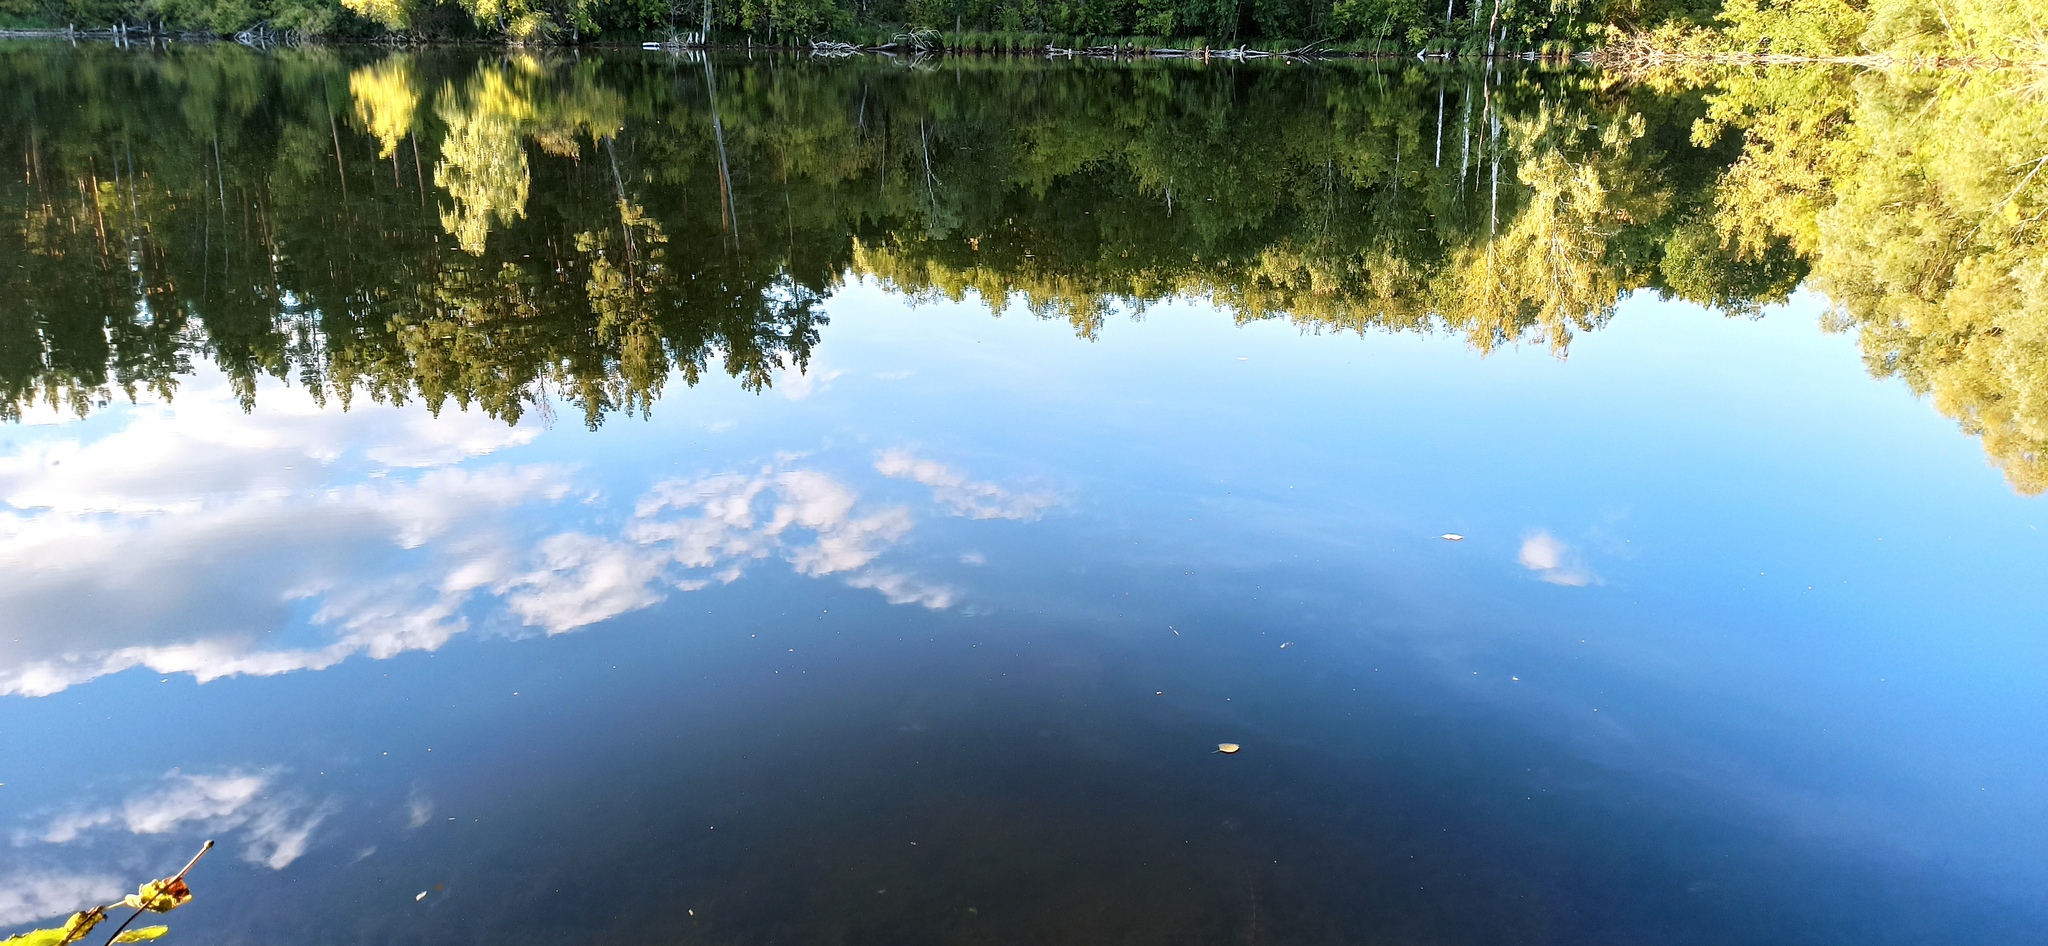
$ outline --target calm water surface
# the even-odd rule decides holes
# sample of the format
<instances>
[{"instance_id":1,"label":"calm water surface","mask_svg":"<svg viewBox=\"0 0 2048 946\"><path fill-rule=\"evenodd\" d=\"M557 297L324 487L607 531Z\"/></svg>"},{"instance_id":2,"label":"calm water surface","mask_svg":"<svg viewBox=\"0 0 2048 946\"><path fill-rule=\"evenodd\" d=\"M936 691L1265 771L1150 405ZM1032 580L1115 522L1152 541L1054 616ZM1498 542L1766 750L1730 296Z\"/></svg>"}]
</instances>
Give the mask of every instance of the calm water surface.
<instances>
[{"instance_id":1,"label":"calm water surface","mask_svg":"<svg viewBox=\"0 0 2048 946\"><path fill-rule=\"evenodd\" d=\"M1342 65L1251 69L594 56L565 59L223 49L140 53L28 43L0 48L9 216L0 325L0 749L0 929L24 929L178 867L202 838L220 840L172 923L175 942L1810 944L2048 943L2048 510L2038 493L2029 361L1957 382L1935 350L1967 344L1844 291L1829 238L1724 239L1733 181L1758 134L1708 120L1739 88L1636 86L1598 75ZM2018 346L2018 321L1981 341Z\"/></svg>"}]
</instances>

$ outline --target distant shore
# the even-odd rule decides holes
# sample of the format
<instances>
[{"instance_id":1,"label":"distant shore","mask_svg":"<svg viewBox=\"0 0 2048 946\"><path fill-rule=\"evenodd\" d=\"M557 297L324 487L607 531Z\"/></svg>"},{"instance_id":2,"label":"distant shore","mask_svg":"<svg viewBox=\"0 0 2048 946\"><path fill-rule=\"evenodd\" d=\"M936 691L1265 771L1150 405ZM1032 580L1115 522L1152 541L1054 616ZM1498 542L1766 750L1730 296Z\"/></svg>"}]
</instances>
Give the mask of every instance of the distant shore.
<instances>
[{"instance_id":1,"label":"distant shore","mask_svg":"<svg viewBox=\"0 0 2048 946\"><path fill-rule=\"evenodd\" d=\"M1635 69L1717 66L1834 65L1887 70L2018 68L2048 68L2048 60L1946 55L1809 55L1770 53L1721 48L1713 31L1701 30L1682 35L1648 32L1615 36L1598 46L1576 50L1550 45L1540 49L1509 49L1492 51L1360 49L1355 46L1268 40L1217 47L1194 41L1179 45L1153 37L1050 37L1043 34L974 34L954 43L941 36L929 42L901 41L862 43L825 39L795 43L677 41L671 38L594 38L575 43L512 44L485 38L423 38L400 35L302 37L256 27L234 35L169 28L161 24L88 28L0 28L0 39L100 40L120 45L231 42L257 47L284 45L362 45L411 48L658 49L709 52L782 51L828 56L859 55L961 55L1110 60L1177 60L1216 61L1368 59L1372 60L1578 62L1610 68Z\"/></svg>"}]
</instances>

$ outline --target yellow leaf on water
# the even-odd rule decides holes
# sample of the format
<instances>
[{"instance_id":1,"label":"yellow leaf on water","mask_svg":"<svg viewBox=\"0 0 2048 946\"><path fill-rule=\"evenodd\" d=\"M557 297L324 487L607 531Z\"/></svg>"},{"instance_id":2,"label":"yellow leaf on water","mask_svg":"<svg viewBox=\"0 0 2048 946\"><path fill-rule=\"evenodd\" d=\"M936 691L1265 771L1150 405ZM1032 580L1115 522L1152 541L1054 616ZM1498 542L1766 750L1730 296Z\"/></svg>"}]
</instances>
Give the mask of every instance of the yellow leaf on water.
<instances>
[{"instance_id":1,"label":"yellow leaf on water","mask_svg":"<svg viewBox=\"0 0 2048 946\"><path fill-rule=\"evenodd\" d=\"M161 937L168 932L168 926L158 925L127 930L116 936L111 942L118 944L150 941Z\"/></svg>"},{"instance_id":2,"label":"yellow leaf on water","mask_svg":"<svg viewBox=\"0 0 2048 946\"><path fill-rule=\"evenodd\" d=\"M1241 746L1235 743L1219 743L1216 751L1220 753L1229 754L1233 754L1239 751Z\"/></svg>"}]
</instances>

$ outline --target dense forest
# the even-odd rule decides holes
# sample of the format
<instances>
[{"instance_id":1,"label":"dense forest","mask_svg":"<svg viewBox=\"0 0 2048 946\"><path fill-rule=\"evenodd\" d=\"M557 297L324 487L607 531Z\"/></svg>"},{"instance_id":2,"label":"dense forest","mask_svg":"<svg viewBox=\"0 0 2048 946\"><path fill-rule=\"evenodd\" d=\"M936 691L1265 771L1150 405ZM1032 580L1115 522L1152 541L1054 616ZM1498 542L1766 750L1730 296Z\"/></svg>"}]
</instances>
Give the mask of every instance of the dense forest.
<instances>
[{"instance_id":1,"label":"dense forest","mask_svg":"<svg viewBox=\"0 0 2048 946\"><path fill-rule=\"evenodd\" d=\"M1531 343L1566 352L1574 333L1599 329L1630 293L1653 293L1751 317L1807 284L1827 295L1832 328L1857 331L1873 374L1901 377L1977 436L2020 489L2048 488L2048 264L2040 228L2048 209L2048 114L2022 74L1889 75L1805 68L1628 83L1587 69L1463 69L1437 63L1059 65L987 58L919 64L770 55L712 60L640 53L571 57L183 46L152 55L44 43L0 52L8 112L0 147L19 163L0 189L10 223L0 249L0 415L49 404L76 413L147 390L169 395L198 358L213 362L253 400L262 376L289 380L344 408L358 398L478 409L511 422L559 404L593 426L719 371L756 390L805 360L827 325L820 303L849 279L872 279L915 297L968 299L1066 321L1084 338L1160 299L1202 297L1245 320L1287 318L1312 331L1450 332L1479 350Z\"/></svg>"}]
</instances>

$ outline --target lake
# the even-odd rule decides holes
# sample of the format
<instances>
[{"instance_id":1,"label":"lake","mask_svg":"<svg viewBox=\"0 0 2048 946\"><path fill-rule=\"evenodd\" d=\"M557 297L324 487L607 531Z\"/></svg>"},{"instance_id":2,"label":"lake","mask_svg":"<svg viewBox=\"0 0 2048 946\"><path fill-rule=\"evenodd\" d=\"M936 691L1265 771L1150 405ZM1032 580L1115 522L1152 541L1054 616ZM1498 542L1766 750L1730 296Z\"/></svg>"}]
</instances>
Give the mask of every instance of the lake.
<instances>
[{"instance_id":1,"label":"lake","mask_svg":"<svg viewBox=\"0 0 2048 946\"><path fill-rule=\"evenodd\" d=\"M214 838L166 942L884 944L2044 944L2048 934L2048 385L2048 121L2028 75L1867 73L1812 67L1619 75L1580 66L1384 61L1180 63L467 50L119 48L24 40L1 45L0 415L0 932L29 929L172 872Z\"/></svg>"}]
</instances>

